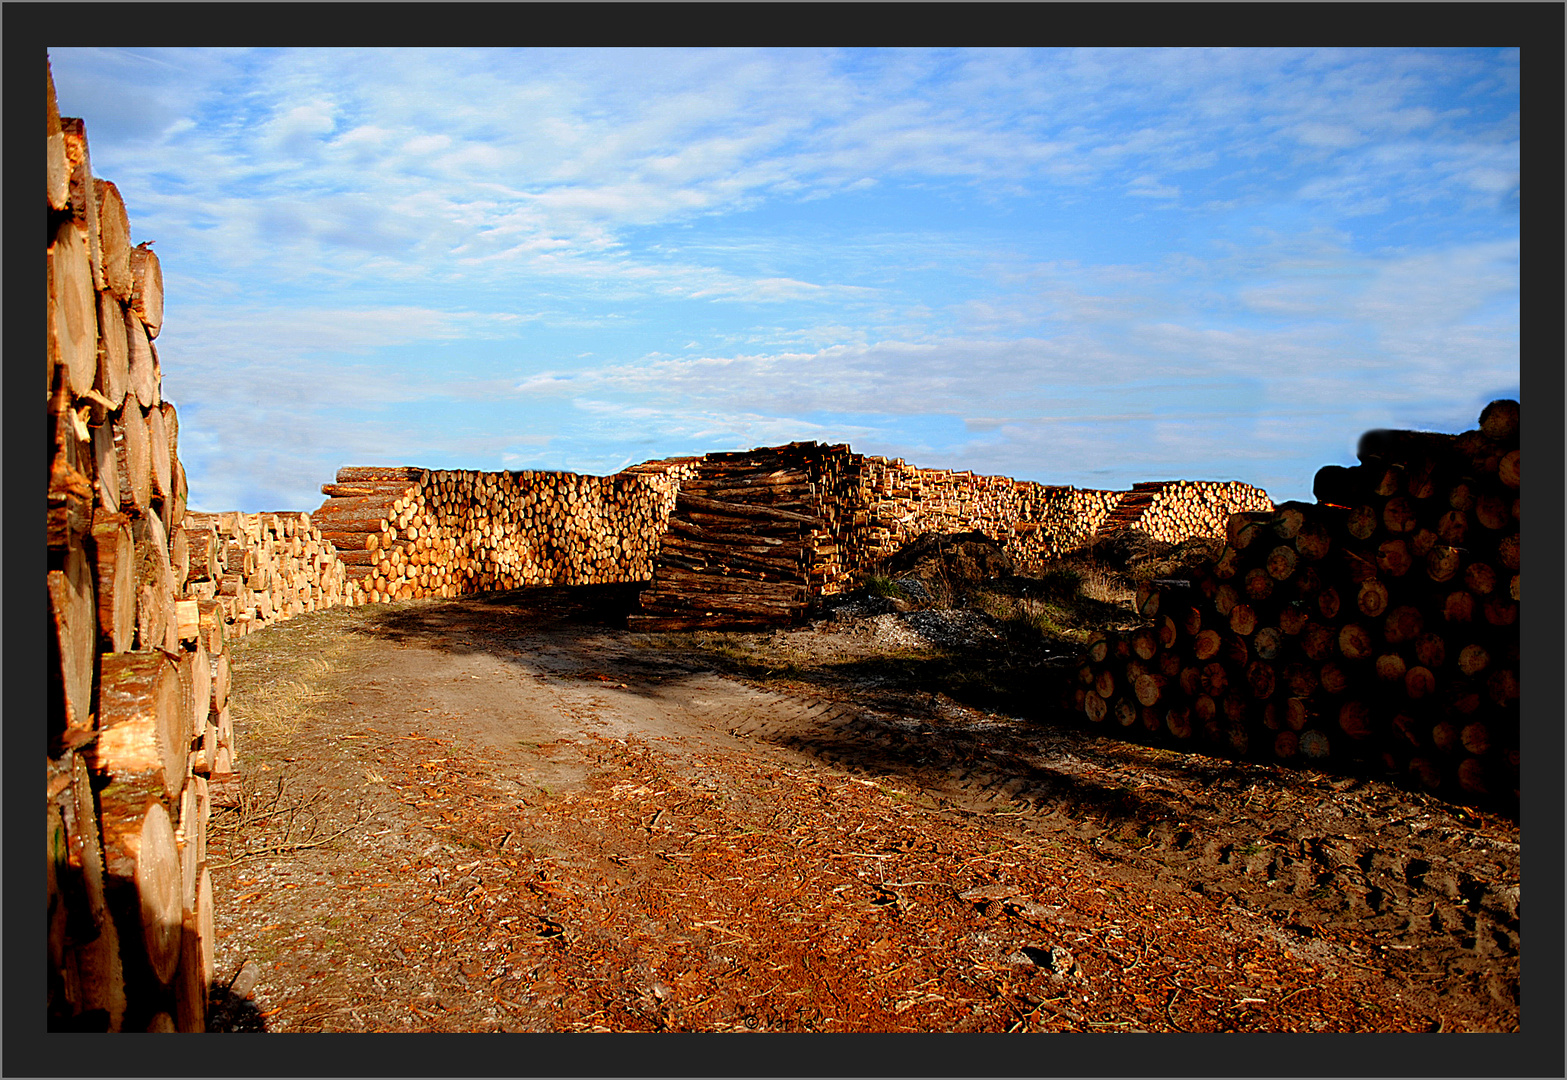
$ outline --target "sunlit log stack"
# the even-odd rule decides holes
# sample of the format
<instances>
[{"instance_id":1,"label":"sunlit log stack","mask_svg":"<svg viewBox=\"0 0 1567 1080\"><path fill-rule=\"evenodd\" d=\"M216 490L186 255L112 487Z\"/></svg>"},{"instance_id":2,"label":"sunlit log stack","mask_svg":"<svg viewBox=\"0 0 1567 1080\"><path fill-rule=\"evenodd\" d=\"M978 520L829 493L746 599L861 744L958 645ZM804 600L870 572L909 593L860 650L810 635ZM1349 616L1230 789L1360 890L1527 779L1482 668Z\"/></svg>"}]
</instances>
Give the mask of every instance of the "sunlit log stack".
<instances>
[{"instance_id":1,"label":"sunlit log stack","mask_svg":"<svg viewBox=\"0 0 1567 1080\"><path fill-rule=\"evenodd\" d=\"M681 478L694 468L689 458L644 464L606 477L539 471L486 473L467 470L427 470L415 467L345 467L322 490L329 498L310 518L345 566L345 576L365 601L376 603L427 596L446 597L533 585L571 585L646 580L652 576L653 560Z\"/></svg>"},{"instance_id":2,"label":"sunlit log stack","mask_svg":"<svg viewBox=\"0 0 1567 1080\"><path fill-rule=\"evenodd\" d=\"M1516 799L1518 778L1519 459L1517 402L1497 400L1486 407L1476 430L1458 434L1375 430L1362 437L1355 467L1325 466L1315 477L1316 504L1286 503L1272 513L1232 514L1224 553L1192 581L1152 583L1138 590L1138 604L1151 623L1136 632L1093 639L1080 665L1074 703L1092 722L1142 731L1174 744L1198 744L1241 755L1305 764L1395 770L1428 789L1463 798Z\"/></svg>"},{"instance_id":3,"label":"sunlit log stack","mask_svg":"<svg viewBox=\"0 0 1567 1080\"><path fill-rule=\"evenodd\" d=\"M204 862L212 782L232 781L233 756L227 705L229 657L222 626L193 589L192 548L206 549L188 520L175 407L162 399L156 340L163 320L162 273L149 244L132 247L126 211L115 186L92 175L84 123L58 115L51 75L47 93L47 411L51 453L47 487L47 1016L52 1030L202 1030L213 969L212 890Z\"/></svg>"},{"instance_id":4,"label":"sunlit log stack","mask_svg":"<svg viewBox=\"0 0 1567 1080\"><path fill-rule=\"evenodd\" d=\"M901 461L850 454L845 447L843 472L858 479L858 490L843 495L854 504L842 517L853 524L841 531L846 566L867 566L885 558L922 533L979 530L999 541L1020 570L1036 569L1046 561L1083 548L1124 528L1140 528L1158 540L1173 543L1196 536L1222 537L1225 519L1234 511L1271 509L1273 504L1263 490L1240 482L1172 481L1136 484L1131 492L1078 489L953 470L916 468Z\"/></svg>"},{"instance_id":5,"label":"sunlit log stack","mask_svg":"<svg viewBox=\"0 0 1567 1080\"><path fill-rule=\"evenodd\" d=\"M1108 538L1123 529L1138 529L1156 541L1174 544L1195 536L1224 537L1227 520L1232 513L1270 511L1275 507L1265 490L1239 482L1204 482L1177 480L1136 483L1130 492L1123 495L1095 530L1097 538Z\"/></svg>"},{"instance_id":6,"label":"sunlit log stack","mask_svg":"<svg viewBox=\"0 0 1567 1080\"><path fill-rule=\"evenodd\" d=\"M240 636L300 613L364 602L356 587L347 578L348 569L331 540L307 513L295 512L257 513L228 512L213 514L191 512L186 519L190 556L191 593L203 604L203 618L213 609L230 634Z\"/></svg>"}]
</instances>

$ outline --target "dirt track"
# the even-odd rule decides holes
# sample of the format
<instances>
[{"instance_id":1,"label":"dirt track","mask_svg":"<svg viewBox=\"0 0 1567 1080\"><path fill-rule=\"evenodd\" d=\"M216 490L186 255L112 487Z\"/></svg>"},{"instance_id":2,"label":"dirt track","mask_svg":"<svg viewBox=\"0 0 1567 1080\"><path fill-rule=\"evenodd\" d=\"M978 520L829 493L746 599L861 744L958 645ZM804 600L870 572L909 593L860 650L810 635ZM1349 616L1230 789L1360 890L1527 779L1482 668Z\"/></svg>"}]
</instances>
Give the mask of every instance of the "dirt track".
<instances>
[{"instance_id":1,"label":"dirt track","mask_svg":"<svg viewBox=\"0 0 1567 1080\"><path fill-rule=\"evenodd\" d=\"M1100 738L1035 705L1015 716L972 708L931 689L919 666L962 660L963 648L922 643L913 615L719 639L651 639L616 629L632 593L607 587L541 590L307 615L241 640L234 652L246 813L220 812L210 854L218 896L219 978L238 980L214 1013L218 1029L289 1031L791 1030L824 1031L1516 1030L1518 1019L1518 827L1379 783L1185 755ZM985 628L964 612L974 657L986 654Z\"/></svg>"}]
</instances>

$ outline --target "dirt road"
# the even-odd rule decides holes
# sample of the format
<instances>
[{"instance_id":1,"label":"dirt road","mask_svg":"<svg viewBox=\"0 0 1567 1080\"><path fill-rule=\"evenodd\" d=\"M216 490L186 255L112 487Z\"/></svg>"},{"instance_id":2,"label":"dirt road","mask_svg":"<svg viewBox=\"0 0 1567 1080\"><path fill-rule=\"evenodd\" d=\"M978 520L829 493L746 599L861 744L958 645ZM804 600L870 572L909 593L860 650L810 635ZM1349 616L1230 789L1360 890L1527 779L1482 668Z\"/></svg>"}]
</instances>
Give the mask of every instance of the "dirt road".
<instances>
[{"instance_id":1,"label":"dirt road","mask_svg":"<svg viewBox=\"0 0 1567 1080\"><path fill-rule=\"evenodd\" d=\"M633 595L623 587L539 590L310 614L243 639L235 648L235 691L246 805L214 816L221 996L215 1028L272 1031L1512 1031L1518 1026L1519 914L1517 827L1380 783L1190 756L1104 739L1053 716L1043 689L1035 707L993 712L952 700L928 674L995 653L983 620L968 612L847 619L771 634L652 639L618 629Z\"/></svg>"}]
</instances>

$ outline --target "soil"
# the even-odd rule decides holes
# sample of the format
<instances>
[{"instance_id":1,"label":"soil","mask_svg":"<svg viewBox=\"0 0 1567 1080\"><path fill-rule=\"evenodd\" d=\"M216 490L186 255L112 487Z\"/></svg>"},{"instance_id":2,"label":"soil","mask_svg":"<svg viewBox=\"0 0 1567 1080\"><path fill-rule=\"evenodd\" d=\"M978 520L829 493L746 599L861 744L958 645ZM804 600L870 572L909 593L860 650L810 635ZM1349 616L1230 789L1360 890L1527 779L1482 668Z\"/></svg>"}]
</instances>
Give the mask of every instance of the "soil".
<instances>
[{"instance_id":1,"label":"soil","mask_svg":"<svg viewBox=\"0 0 1567 1080\"><path fill-rule=\"evenodd\" d=\"M542 589L313 613L258 632L234 645L234 700L244 801L215 811L209 857L218 903L214 1031L1514 1031L1519 1021L1519 851L1517 822L1363 777L1344 777L1174 752L1104 737L1055 708L1074 644L972 608L931 608L869 595L838 603L802 628L766 633L643 635L624 630L635 586Z\"/></svg>"}]
</instances>

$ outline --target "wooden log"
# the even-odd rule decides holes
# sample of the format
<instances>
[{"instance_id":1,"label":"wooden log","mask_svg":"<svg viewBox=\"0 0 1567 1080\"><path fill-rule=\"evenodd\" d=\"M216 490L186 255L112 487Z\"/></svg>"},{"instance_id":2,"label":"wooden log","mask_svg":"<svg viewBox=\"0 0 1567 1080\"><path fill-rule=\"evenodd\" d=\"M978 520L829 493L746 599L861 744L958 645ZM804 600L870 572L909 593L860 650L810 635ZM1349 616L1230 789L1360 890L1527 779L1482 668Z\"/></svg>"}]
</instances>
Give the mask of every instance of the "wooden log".
<instances>
[{"instance_id":1,"label":"wooden log","mask_svg":"<svg viewBox=\"0 0 1567 1080\"><path fill-rule=\"evenodd\" d=\"M676 512L689 509L742 520L754 519L819 526L824 523L819 516L804 514L762 506L716 500L688 494L683 491L676 498Z\"/></svg>"},{"instance_id":2,"label":"wooden log","mask_svg":"<svg viewBox=\"0 0 1567 1080\"><path fill-rule=\"evenodd\" d=\"M139 943L134 968L142 968L156 985L169 985L178 967L182 937L181 871L172 822L161 800L149 799L140 814L122 815L112 799L104 806L103 831L106 876L122 944Z\"/></svg>"},{"instance_id":3,"label":"wooden log","mask_svg":"<svg viewBox=\"0 0 1567 1080\"><path fill-rule=\"evenodd\" d=\"M1412 605L1405 604L1396 606L1389 611L1384 621L1383 628L1384 639L1390 644L1399 644L1412 641L1420 635L1423 629L1423 616L1419 609Z\"/></svg>"},{"instance_id":4,"label":"wooden log","mask_svg":"<svg viewBox=\"0 0 1567 1080\"><path fill-rule=\"evenodd\" d=\"M1519 489L1521 480L1521 457L1519 449L1513 449L1501 457L1498 466L1498 479L1507 487L1511 489Z\"/></svg>"},{"instance_id":5,"label":"wooden log","mask_svg":"<svg viewBox=\"0 0 1567 1080\"><path fill-rule=\"evenodd\" d=\"M215 938L213 894L210 871L202 865L198 874L195 905L183 916L182 953L182 983L180 995L191 1000L181 1005L182 1015L181 1030L205 1031L205 1003L215 978Z\"/></svg>"},{"instance_id":6,"label":"wooden log","mask_svg":"<svg viewBox=\"0 0 1567 1080\"><path fill-rule=\"evenodd\" d=\"M364 481L349 483L327 483L321 485L321 493L333 500L346 497L373 498L383 496L397 497L412 494L417 486L403 479L396 480Z\"/></svg>"},{"instance_id":7,"label":"wooden log","mask_svg":"<svg viewBox=\"0 0 1567 1080\"><path fill-rule=\"evenodd\" d=\"M1509 399L1498 399L1490 403L1482 410L1479 420L1479 429L1486 438L1494 443L1509 444L1517 440L1519 425L1519 402Z\"/></svg>"},{"instance_id":8,"label":"wooden log","mask_svg":"<svg viewBox=\"0 0 1567 1080\"><path fill-rule=\"evenodd\" d=\"M145 411L159 401L159 373L156 357L145 327L135 315L127 308L125 315L128 360L127 365L127 400L132 394L137 402Z\"/></svg>"},{"instance_id":9,"label":"wooden log","mask_svg":"<svg viewBox=\"0 0 1567 1080\"><path fill-rule=\"evenodd\" d=\"M146 414L151 466L151 491L154 498L166 501L173 493L170 441L163 413L160 407L151 407Z\"/></svg>"},{"instance_id":10,"label":"wooden log","mask_svg":"<svg viewBox=\"0 0 1567 1080\"><path fill-rule=\"evenodd\" d=\"M64 738L71 745L94 726L92 710L94 657L98 634L97 610L93 586L93 568L83 551L73 547L67 551L62 568L47 573L49 605L48 668L50 717L59 719L64 729L50 732L52 738Z\"/></svg>"},{"instance_id":11,"label":"wooden log","mask_svg":"<svg viewBox=\"0 0 1567 1080\"><path fill-rule=\"evenodd\" d=\"M111 422L115 441L120 506L125 509L146 510L150 505L152 485L151 464L151 449L145 414L137 404L128 398L118 417Z\"/></svg>"},{"instance_id":12,"label":"wooden log","mask_svg":"<svg viewBox=\"0 0 1567 1080\"><path fill-rule=\"evenodd\" d=\"M129 263L130 233L127 211L117 187L110 180L94 179L95 202L98 214L98 228L102 277L109 292L121 303L130 299L134 283Z\"/></svg>"},{"instance_id":13,"label":"wooden log","mask_svg":"<svg viewBox=\"0 0 1567 1080\"><path fill-rule=\"evenodd\" d=\"M1308 729L1299 733L1297 743L1299 751L1304 758L1313 761L1319 761L1328 757L1331 751L1331 745L1330 741L1325 733L1316 729Z\"/></svg>"},{"instance_id":14,"label":"wooden log","mask_svg":"<svg viewBox=\"0 0 1567 1080\"><path fill-rule=\"evenodd\" d=\"M346 466L338 469L335 480L339 483L354 483L366 481L406 481L412 483L420 482L426 478L428 472L421 467L403 466L351 467Z\"/></svg>"},{"instance_id":15,"label":"wooden log","mask_svg":"<svg viewBox=\"0 0 1567 1080\"><path fill-rule=\"evenodd\" d=\"M56 450L51 461L47 494L47 545L56 558L68 548L81 547L91 527L93 502L96 491L91 474L94 464L91 453L90 434L70 407L62 385L49 406L56 416L55 432Z\"/></svg>"},{"instance_id":16,"label":"wooden log","mask_svg":"<svg viewBox=\"0 0 1567 1080\"><path fill-rule=\"evenodd\" d=\"M120 1031L127 1003L118 936L108 905L98 819L88 768L82 755L73 755L70 793L63 805L70 813L68 861L73 885L67 896L76 902L66 929L77 983L81 992L79 1021L84 1027L110 1031Z\"/></svg>"},{"instance_id":17,"label":"wooden log","mask_svg":"<svg viewBox=\"0 0 1567 1080\"><path fill-rule=\"evenodd\" d=\"M133 285L127 307L146 327L148 339L155 339L160 331L163 315L163 287L160 263L156 255L146 243L141 243L128 252Z\"/></svg>"},{"instance_id":18,"label":"wooden log","mask_svg":"<svg viewBox=\"0 0 1567 1080\"><path fill-rule=\"evenodd\" d=\"M65 142L49 63L46 57L46 205L59 212L69 207L70 182L70 169L66 154Z\"/></svg>"},{"instance_id":19,"label":"wooden log","mask_svg":"<svg viewBox=\"0 0 1567 1080\"><path fill-rule=\"evenodd\" d=\"M134 646L137 583L135 575L136 558L129 519L123 515L100 511L95 518L92 533L95 557L97 616L98 637L104 652L126 652Z\"/></svg>"},{"instance_id":20,"label":"wooden log","mask_svg":"<svg viewBox=\"0 0 1567 1080\"><path fill-rule=\"evenodd\" d=\"M66 375L66 385L72 394L79 396L93 389L98 367L97 309L87 237L74 221L67 219L58 225L47 251L50 317L49 326L49 348Z\"/></svg>"},{"instance_id":21,"label":"wooden log","mask_svg":"<svg viewBox=\"0 0 1567 1080\"><path fill-rule=\"evenodd\" d=\"M112 294L105 291L96 295L98 352L94 389L105 399L106 407L113 410L121 407L129 386L129 348L122 307Z\"/></svg>"},{"instance_id":22,"label":"wooden log","mask_svg":"<svg viewBox=\"0 0 1567 1080\"><path fill-rule=\"evenodd\" d=\"M185 770L186 723L177 669L173 661L160 651L145 653L111 653L100 657L99 710L99 738L83 751L93 772L106 782L133 786L142 793L159 792L172 799L183 785Z\"/></svg>"},{"instance_id":23,"label":"wooden log","mask_svg":"<svg viewBox=\"0 0 1567 1080\"><path fill-rule=\"evenodd\" d=\"M101 291L104 287L102 275L95 186L83 119L61 117L61 129L64 140L67 163L70 170L68 196L72 218L87 237L94 288Z\"/></svg>"},{"instance_id":24,"label":"wooden log","mask_svg":"<svg viewBox=\"0 0 1567 1080\"><path fill-rule=\"evenodd\" d=\"M106 417L103 422L91 426L95 490L98 504L112 512L119 511L119 479L117 458L112 425Z\"/></svg>"}]
</instances>

